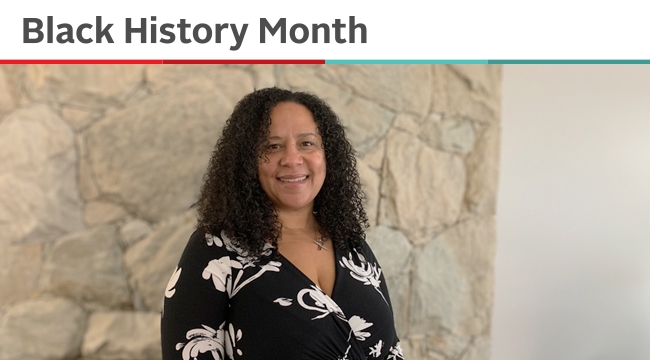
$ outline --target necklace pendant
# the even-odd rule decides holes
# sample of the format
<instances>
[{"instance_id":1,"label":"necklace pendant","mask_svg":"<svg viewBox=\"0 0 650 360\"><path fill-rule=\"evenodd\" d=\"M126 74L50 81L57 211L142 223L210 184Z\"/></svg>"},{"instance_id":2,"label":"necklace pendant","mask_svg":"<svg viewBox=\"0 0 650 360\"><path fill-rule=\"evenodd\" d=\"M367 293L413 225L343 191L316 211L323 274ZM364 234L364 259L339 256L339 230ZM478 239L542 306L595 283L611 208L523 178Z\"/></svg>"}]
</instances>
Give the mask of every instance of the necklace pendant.
<instances>
[{"instance_id":1,"label":"necklace pendant","mask_svg":"<svg viewBox=\"0 0 650 360\"><path fill-rule=\"evenodd\" d=\"M323 249L327 251L329 250L328 248L324 246L324 242L322 238L319 238L314 240L314 241L318 246L319 247L318 249L319 251Z\"/></svg>"}]
</instances>

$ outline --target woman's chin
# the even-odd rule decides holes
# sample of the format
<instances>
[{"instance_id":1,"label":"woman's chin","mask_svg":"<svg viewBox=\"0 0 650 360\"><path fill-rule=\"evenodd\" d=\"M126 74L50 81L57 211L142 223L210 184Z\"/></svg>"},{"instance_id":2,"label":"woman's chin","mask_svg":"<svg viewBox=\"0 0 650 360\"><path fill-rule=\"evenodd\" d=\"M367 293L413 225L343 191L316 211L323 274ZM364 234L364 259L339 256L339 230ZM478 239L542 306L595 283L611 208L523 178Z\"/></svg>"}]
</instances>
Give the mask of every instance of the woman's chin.
<instances>
[{"instance_id":1,"label":"woman's chin","mask_svg":"<svg viewBox=\"0 0 650 360\"><path fill-rule=\"evenodd\" d=\"M284 211L294 211L309 210L313 209L313 200L305 199L293 199L289 198L287 199L277 199L280 201L275 202L275 206L277 210Z\"/></svg>"}]
</instances>

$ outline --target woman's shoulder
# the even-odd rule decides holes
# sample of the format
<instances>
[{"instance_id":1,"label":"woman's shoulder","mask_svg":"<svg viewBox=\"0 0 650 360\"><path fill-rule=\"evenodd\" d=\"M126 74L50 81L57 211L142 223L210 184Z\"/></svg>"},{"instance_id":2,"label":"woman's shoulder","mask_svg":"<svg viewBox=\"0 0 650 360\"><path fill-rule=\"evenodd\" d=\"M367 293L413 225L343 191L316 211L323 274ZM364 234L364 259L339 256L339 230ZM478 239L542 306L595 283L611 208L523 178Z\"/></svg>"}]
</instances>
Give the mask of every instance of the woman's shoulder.
<instances>
[{"instance_id":1,"label":"woman's shoulder","mask_svg":"<svg viewBox=\"0 0 650 360\"><path fill-rule=\"evenodd\" d=\"M370 263L376 263L376 258L370 246L365 238L361 238L355 243L357 244L348 243L346 249L342 251L341 256L344 258L348 258L348 261L352 261L359 264Z\"/></svg>"},{"instance_id":2,"label":"woman's shoulder","mask_svg":"<svg viewBox=\"0 0 650 360\"><path fill-rule=\"evenodd\" d=\"M194 259L201 258L209 258L220 257L228 254L228 249L223 246L223 241L221 237L221 232L209 232L204 229L198 228L191 235L182 254L182 258L190 258Z\"/></svg>"},{"instance_id":3,"label":"woman's shoulder","mask_svg":"<svg viewBox=\"0 0 650 360\"><path fill-rule=\"evenodd\" d=\"M224 256L228 256L234 259L254 261L253 256L222 230L207 230L199 228L191 235L183 255L207 257L216 258L220 258ZM269 243L264 248L262 255L267 256L271 254L273 248Z\"/></svg>"},{"instance_id":4,"label":"woman's shoulder","mask_svg":"<svg viewBox=\"0 0 650 360\"><path fill-rule=\"evenodd\" d=\"M214 242L214 235L206 230L201 228L197 228L191 235L188 241L187 247L204 247L211 246Z\"/></svg>"},{"instance_id":5,"label":"woman's shoulder","mask_svg":"<svg viewBox=\"0 0 650 360\"><path fill-rule=\"evenodd\" d=\"M370 245L364 236L364 237L358 239L357 245L352 247L352 248L358 252L363 255L367 254L372 256L373 257L375 256L374 255Z\"/></svg>"}]
</instances>

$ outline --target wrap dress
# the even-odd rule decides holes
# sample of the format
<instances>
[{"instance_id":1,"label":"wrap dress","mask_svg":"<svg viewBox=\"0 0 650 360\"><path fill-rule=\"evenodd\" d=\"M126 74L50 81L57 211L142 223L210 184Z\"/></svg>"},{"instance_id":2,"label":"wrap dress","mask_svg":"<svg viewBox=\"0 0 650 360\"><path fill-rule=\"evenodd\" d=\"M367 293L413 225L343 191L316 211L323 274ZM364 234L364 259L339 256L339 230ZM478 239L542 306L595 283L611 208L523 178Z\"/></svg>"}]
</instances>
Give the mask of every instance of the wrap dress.
<instances>
[{"instance_id":1,"label":"wrap dress","mask_svg":"<svg viewBox=\"0 0 650 360\"><path fill-rule=\"evenodd\" d=\"M392 308L382 271L374 255L364 240L360 250L341 251L331 247L336 259L336 277L331 297L327 295L304 274L268 243L260 257L253 257L222 233L217 236L197 230L191 237L165 291L161 325L163 360L242 359L321 359L325 360L404 359L394 325Z\"/></svg>"}]
</instances>

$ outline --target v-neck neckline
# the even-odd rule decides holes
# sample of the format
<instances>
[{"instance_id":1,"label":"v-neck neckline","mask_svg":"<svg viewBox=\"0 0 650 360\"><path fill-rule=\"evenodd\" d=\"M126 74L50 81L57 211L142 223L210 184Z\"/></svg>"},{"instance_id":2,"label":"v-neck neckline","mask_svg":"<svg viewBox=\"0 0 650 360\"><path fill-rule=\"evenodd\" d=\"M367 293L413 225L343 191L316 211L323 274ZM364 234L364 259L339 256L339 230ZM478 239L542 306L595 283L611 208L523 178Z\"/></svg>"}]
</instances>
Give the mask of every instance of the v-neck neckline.
<instances>
[{"instance_id":1,"label":"v-neck neckline","mask_svg":"<svg viewBox=\"0 0 650 360\"><path fill-rule=\"evenodd\" d=\"M328 295L324 290L304 273L279 251L276 246L275 250L284 262L297 273L299 277L301 277L311 285L319 289L324 295L328 297L335 302L334 299L339 282L340 274L339 268L337 264L339 260L338 253L335 244L332 244L331 249L334 253L335 280L332 289L332 294Z\"/></svg>"}]
</instances>

